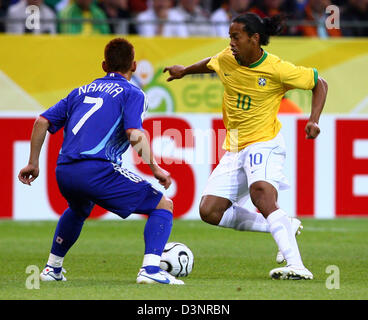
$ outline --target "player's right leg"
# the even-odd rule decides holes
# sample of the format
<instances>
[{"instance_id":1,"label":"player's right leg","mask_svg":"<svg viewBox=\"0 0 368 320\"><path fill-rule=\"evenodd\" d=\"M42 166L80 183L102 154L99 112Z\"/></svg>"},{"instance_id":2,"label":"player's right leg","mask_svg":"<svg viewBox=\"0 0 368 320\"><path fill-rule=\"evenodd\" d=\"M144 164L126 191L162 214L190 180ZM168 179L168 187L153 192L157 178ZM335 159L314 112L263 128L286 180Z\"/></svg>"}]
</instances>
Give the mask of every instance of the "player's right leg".
<instances>
[{"instance_id":1,"label":"player's right leg","mask_svg":"<svg viewBox=\"0 0 368 320\"><path fill-rule=\"evenodd\" d=\"M230 200L226 198L213 195L204 195L201 199L199 210L201 218L204 222L214 225L219 225L220 222L223 216L225 211L233 205Z\"/></svg>"},{"instance_id":2,"label":"player's right leg","mask_svg":"<svg viewBox=\"0 0 368 320\"><path fill-rule=\"evenodd\" d=\"M132 213L145 214L148 216L144 230L144 237L145 249L142 266L138 272L137 283L178 284L184 284L183 281L176 279L165 271L161 270L159 266L163 250L171 233L173 221L173 205L171 200L164 196L148 182L137 175L118 165L108 165L107 171L112 170L105 185L100 184L94 188L95 192L95 197L93 201L107 210L115 213L121 217L126 218Z\"/></svg>"},{"instance_id":3,"label":"player's right leg","mask_svg":"<svg viewBox=\"0 0 368 320\"><path fill-rule=\"evenodd\" d=\"M135 210L138 213L148 213L148 218L145 227L144 232L145 250L142 265L138 273L136 281L139 284L168 284L181 285L185 283L181 280L177 279L164 270L160 269L160 262L162 253L171 233L173 221L173 203L169 198L162 196L155 209L150 209L151 203L154 204L155 195L151 198L150 194L144 201L145 202Z\"/></svg>"}]
</instances>

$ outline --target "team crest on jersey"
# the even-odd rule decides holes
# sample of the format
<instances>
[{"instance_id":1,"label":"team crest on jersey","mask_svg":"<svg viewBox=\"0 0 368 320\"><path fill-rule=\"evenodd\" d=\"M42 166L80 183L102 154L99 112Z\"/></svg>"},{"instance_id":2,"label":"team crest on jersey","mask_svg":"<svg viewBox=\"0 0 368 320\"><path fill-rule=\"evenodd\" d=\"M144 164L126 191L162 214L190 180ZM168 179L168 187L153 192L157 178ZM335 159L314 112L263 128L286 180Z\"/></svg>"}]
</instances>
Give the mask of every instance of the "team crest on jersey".
<instances>
[{"instance_id":1,"label":"team crest on jersey","mask_svg":"<svg viewBox=\"0 0 368 320\"><path fill-rule=\"evenodd\" d=\"M265 86L267 82L265 78L261 77L259 78L258 79L258 85L264 87Z\"/></svg>"}]
</instances>

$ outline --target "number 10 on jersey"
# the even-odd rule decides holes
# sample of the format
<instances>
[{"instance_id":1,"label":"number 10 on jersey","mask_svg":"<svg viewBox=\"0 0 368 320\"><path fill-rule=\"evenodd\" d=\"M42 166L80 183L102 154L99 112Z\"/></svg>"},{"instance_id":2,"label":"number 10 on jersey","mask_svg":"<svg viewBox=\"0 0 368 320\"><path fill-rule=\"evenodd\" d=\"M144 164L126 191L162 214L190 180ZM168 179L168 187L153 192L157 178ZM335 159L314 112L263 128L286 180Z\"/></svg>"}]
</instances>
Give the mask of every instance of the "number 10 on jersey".
<instances>
[{"instance_id":1,"label":"number 10 on jersey","mask_svg":"<svg viewBox=\"0 0 368 320\"><path fill-rule=\"evenodd\" d=\"M248 95L243 95L239 93L238 92L237 107L237 108L241 108L246 111L250 109L251 103L251 97Z\"/></svg>"}]
</instances>

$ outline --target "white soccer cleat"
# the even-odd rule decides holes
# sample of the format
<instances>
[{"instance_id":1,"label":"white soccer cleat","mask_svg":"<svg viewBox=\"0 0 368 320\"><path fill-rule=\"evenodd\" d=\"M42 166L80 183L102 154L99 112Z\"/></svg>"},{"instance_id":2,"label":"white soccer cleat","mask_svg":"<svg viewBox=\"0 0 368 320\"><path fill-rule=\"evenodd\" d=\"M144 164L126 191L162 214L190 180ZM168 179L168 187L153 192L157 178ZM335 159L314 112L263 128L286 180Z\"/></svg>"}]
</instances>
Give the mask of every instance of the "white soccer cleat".
<instances>
[{"instance_id":1,"label":"white soccer cleat","mask_svg":"<svg viewBox=\"0 0 368 320\"><path fill-rule=\"evenodd\" d=\"M67 272L66 271L63 267L62 270L60 273L56 273L54 272L54 268L49 266L46 266L40 275L40 280L43 281L67 281L66 277L62 274Z\"/></svg>"},{"instance_id":2,"label":"white soccer cleat","mask_svg":"<svg viewBox=\"0 0 368 320\"><path fill-rule=\"evenodd\" d=\"M302 229L303 229L303 225L302 225L300 220L299 219L290 217L291 222L293 230L295 231L295 234L296 236L300 234ZM281 251L279 250L277 253L276 258L276 262L279 264L283 264L281 263L285 262L285 259Z\"/></svg>"},{"instance_id":3,"label":"white soccer cleat","mask_svg":"<svg viewBox=\"0 0 368 320\"><path fill-rule=\"evenodd\" d=\"M168 273L168 272L161 269L158 273L151 274L147 273L145 269L141 268L137 276L137 278L136 282L139 284L163 284L180 285L184 285L184 282L181 280L176 279L176 278Z\"/></svg>"},{"instance_id":4,"label":"white soccer cleat","mask_svg":"<svg viewBox=\"0 0 368 320\"><path fill-rule=\"evenodd\" d=\"M311 280L313 279L313 275L309 270L304 267L300 267L286 266L287 267L282 267L271 270L269 276L273 279L294 280Z\"/></svg>"}]
</instances>

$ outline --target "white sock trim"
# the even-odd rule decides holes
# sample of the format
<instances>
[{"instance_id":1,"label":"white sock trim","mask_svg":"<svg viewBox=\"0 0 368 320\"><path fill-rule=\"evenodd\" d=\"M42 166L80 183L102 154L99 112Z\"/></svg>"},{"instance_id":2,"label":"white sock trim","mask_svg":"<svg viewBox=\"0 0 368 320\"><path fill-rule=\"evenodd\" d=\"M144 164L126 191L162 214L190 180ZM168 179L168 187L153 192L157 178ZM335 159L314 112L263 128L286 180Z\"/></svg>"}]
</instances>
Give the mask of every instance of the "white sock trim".
<instances>
[{"instance_id":1,"label":"white sock trim","mask_svg":"<svg viewBox=\"0 0 368 320\"><path fill-rule=\"evenodd\" d=\"M142 267L149 266L159 266L160 264L161 257L159 255L151 254L145 254L143 260Z\"/></svg>"},{"instance_id":2,"label":"white sock trim","mask_svg":"<svg viewBox=\"0 0 368 320\"><path fill-rule=\"evenodd\" d=\"M298 245L295 238L295 233L292 229L291 220L283 210L279 209L270 214L267 218L267 220L270 225L270 229L271 233L279 248L286 260L288 265L298 266L303 267L303 262L302 262L299 250Z\"/></svg>"},{"instance_id":3,"label":"white sock trim","mask_svg":"<svg viewBox=\"0 0 368 320\"><path fill-rule=\"evenodd\" d=\"M276 221L285 216L287 216L287 215L282 209L278 209L272 212L272 213L268 215L267 220L270 224L271 224Z\"/></svg>"},{"instance_id":4,"label":"white sock trim","mask_svg":"<svg viewBox=\"0 0 368 320\"><path fill-rule=\"evenodd\" d=\"M64 257L62 257L55 255L51 253L50 252L49 258L47 264L47 265L57 268L63 267L62 266L63 263Z\"/></svg>"},{"instance_id":5,"label":"white sock trim","mask_svg":"<svg viewBox=\"0 0 368 320\"><path fill-rule=\"evenodd\" d=\"M233 206L230 206L224 213L218 225L218 226L225 227L234 227L231 224L231 223L233 219L234 212L232 211L234 210Z\"/></svg>"}]
</instances>

